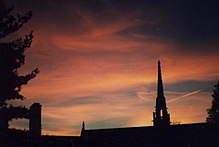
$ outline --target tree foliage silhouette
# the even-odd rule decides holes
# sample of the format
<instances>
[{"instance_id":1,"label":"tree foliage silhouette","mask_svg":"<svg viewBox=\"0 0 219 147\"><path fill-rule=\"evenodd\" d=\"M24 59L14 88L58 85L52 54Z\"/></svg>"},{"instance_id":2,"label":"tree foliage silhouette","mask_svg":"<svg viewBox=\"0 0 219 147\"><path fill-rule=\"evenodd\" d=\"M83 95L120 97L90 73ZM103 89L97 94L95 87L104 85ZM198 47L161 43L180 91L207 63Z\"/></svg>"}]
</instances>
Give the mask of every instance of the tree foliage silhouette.
<instances>
[{"instance_id":1,"label":"tree foliage silhouette","mask_svg":"<svg viewBox=\"0 0 219 147\"><path fill-rule=\"evenodd\" d=\"M15 106L10 104L10 100L23 100L26 98L20 94L21 89L23 84L24 86L40 72L37 68L30 73L26 75L19 75L18 70L21 66L25 64L25 57L24 53L26 49L30 47L33 38L32 31L27 35L23 38L19 38L12 41L3 41L3 38L7 38L4 40L10 40L6 37L14 32L18 31L24 24L29 21L32 15L31 10L24 15L18 15L14 16L10 14L13 10L13 6L9 7L6 4L0 0L0 112L7 114L7 121L11 120L14 118L28 118L28 109L24 106Z\"/></svg>"},{"instance_id":2,"label":"tree foliage silhouette","mask_svg":"<svg viewBox=\"0 0 219 147\"><path fill-rule=\"evenodd\" d=\"M207 116L206 121L209 123L213 123L218 122L219 124L219 80L216 86L215 84L215 88L212 95L213 100L212 101L212 105L210 109L207 109L208 117Z\"/></svg>"}]
</instances>

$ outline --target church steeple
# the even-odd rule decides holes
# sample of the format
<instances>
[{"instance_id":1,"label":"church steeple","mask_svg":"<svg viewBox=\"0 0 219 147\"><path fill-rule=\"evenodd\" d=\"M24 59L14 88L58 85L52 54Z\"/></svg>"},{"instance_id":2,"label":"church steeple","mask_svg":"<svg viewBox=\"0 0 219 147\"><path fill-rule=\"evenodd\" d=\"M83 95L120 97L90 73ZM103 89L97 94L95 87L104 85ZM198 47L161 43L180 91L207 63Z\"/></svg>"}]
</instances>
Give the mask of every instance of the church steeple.
<instances>
[{"instance_id":1,"label":"church steeple","mask_svg":"<svg viewBox=\"0 0 219 147\"><path fill-rule=\"evenodd\" d=\"M85 122L83 120L82 126L82 130L85 130Z\"/></svg>"},{"instance_id":2,"label":"church steeple","mask_svg":"<svg viewBox=\"0 0 219 147\"><path fill-rule=\"evenodd\" d=\"M158 61L158 77L157 94L156 105L156 109L160 110L163 109L167 109L166 107L166 103L164 95L163 86L162 77L161 70L160 61Z\"/></svg>"},{"instance_id":3,"label":"church steeple","mask_svg":"<svg viewBox=\"0 0 219 147\"><path fill-rule=\"evenodd\" d=\"M81 136L83 136L85 131L85 122L83 120L81 132Z\"/></svg>"},{"instance_id":4,"label":"church steeple","mask_svg":"<svg viewBox=\"0 0 219 147\"><path fill-rule=\"evenodd\" d=\"M161 68L160 61L158 61L158 75L157 96L156 101L155 112L153 112L153 122L155 127L166 127L170 125L170 116L167 111L166 102L163 89L163 83L162 79Z\"/></svg>"}]
</instances>

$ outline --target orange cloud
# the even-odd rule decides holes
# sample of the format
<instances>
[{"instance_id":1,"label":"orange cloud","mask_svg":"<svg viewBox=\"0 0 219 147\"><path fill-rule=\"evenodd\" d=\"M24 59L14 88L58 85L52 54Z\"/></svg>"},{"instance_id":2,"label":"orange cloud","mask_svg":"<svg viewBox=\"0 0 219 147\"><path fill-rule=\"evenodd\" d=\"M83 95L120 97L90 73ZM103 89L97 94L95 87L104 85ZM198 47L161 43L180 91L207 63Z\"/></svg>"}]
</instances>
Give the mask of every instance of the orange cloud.
<instances>
[{"instance_id":1,"label":"orange cloud","mask_svg":"<svg viewBox=\"0 0 219 147\"><path fill-rule=\"evenodd\" d=\"M43 107L42 115L43 119L43 133L57 135L79 135L82 120L86 122L88 128L100 127L114 127L135 126L152 125L152 112L154 109L156 93L156 89L149 91L148 86L157 82L157 60L161 60L162 69L164 84L175 83L180 81L193 80L209 81L217 79L219 71L218 64L219 60L217 54L211 53L206 54L193 52L169 40L145 34L145 35L135 33L127 34L122 34L121 32L132 27L137 27L143 23L153 23L150 21L136 21L135 14L124 16L120 16L110 21L105 21L99 24L92 16L83 11L79 10L77 12L81 18L76 30L55 24L50 26L49 30L45 27L38 27L37 23L35 37L31 48L26 52L27 58L25 66L19 72L24 73L29 71L34 67L38 66L41 72L36 78L29 82L28 86L23 87L22 92L27 98L25 103L29 105L33 102L38 102L42 103ZM206 114L205 110L210 104L210 94L203 92L168 104L169 111L171 115L171 119L182 123L201 122L205 120ZM19 127L23 126L22 122L16 122L11 126ZM174 97L174 93L167 93L167 100ZM187 93L176 92L177 95L183 95ZM120 125L115 125L118 119ZM101 126L95 126L100 121ZM49 22L42 22L46 24Z\"/></svg>"}]
</instances>

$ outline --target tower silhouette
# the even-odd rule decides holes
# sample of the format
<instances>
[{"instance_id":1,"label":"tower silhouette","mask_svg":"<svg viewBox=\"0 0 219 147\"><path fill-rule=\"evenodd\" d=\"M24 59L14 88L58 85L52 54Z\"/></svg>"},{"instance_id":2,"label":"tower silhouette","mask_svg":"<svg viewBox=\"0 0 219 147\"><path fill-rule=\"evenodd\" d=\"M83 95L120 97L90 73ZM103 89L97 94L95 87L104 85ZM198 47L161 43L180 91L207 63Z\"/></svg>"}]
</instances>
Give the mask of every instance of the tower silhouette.
<instances>
[{"instance_id":1,"label":"tower silhouette","mask_svg":"<svg viewBox=\"0 0 219 147\"><path fill-rule=\"evenodd\" d=\"M153 124L155 127L162 128L168 127L170 124L170 114L168 114L166 105L166 101L164 96L163 85L162 79L161 68L160 61L158 61L158 78L157 93L156 104L155 108L155 112L153 112Z\"/></svg>"},{"instance_id":2,"label":"tower silhouette","mask_svg":"<svg viewBox=\"0 0 219 147\"><path fill-rule=\"evenodd\" d=\"M39 103L35 103L31 105L30 110L30 117L29 126L30 132L32 137L37 137L41 136L41 125L42 127L41 122L41 107L42 107Z\"/></svg>"}]
</instances>

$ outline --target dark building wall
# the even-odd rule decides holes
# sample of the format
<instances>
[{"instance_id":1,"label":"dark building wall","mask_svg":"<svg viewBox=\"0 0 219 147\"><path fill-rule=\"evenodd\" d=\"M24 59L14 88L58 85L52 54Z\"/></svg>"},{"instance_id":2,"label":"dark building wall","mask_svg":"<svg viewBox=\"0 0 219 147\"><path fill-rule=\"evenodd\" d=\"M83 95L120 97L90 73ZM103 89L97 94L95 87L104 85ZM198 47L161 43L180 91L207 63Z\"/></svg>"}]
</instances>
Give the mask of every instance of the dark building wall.
<instances>
[{"instance_id":1,"label":"dark building wall","mask_svg":"<svg viewBox=\"0 0 219 147\"><path fill-rule=\"evenodd\" d=\"M35 103L31 105L30 110L30 115L29 126L29 130L32 137L37 137L41 136L41 107L42 107L39 103Z\"/></svg>"},{"instance_id":2,"label":"dark building wall","mask_svg":"<svg viewBox=\"0 0 219 147\"><path fill-rule=\"evenodd\" d=\"M208 124L202 123L204 124L198 124L176 125L172 125L166 128L159 129L155 127L147 127L125 128L112 129L92 130L85 130L82 139L83 145L89 147L87 146L100 147L98 146L105 147L117 146L132 147L136 146L143 147L177 147L185 147L192 146L196 147L203 146L210 147L210 146L214 147L219 146L219 124Z\"/></svg>"},{"instance_id":3,"label":"dark building wall","mask_svg":"<svg viewBox=\"0 0 219 147\"><path fill-rule=\"evenodd\" d=\"M11 131L10 135L0 136L0 147L14 146L31 147L29 146L40 147L72 147L70 146L79 147L189 147L219 147L219 124L208 124L204 123L202 124L197 124L175 125L171 125L167 128L159 129L155 127L144 127L122 128L107 129L93 130L84 130L83 135L78 137L70 136L43 136L36 138L30 138L28 134L22 131L18 132L17 130Z\"/></svg>"}]
</instances>

